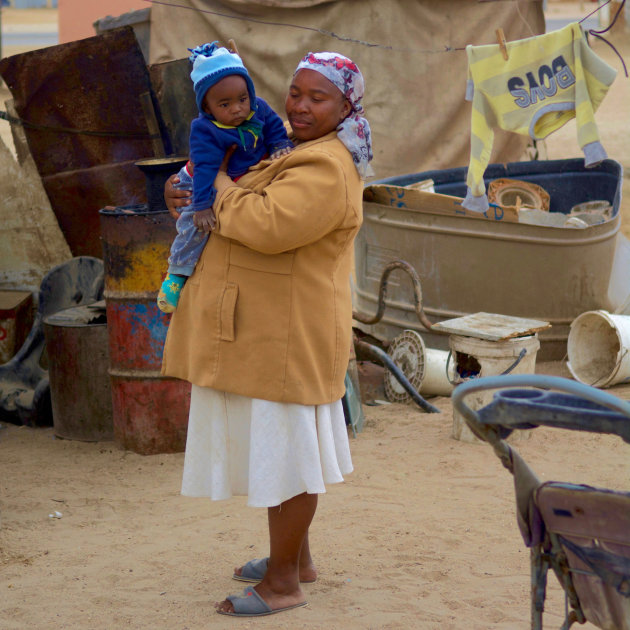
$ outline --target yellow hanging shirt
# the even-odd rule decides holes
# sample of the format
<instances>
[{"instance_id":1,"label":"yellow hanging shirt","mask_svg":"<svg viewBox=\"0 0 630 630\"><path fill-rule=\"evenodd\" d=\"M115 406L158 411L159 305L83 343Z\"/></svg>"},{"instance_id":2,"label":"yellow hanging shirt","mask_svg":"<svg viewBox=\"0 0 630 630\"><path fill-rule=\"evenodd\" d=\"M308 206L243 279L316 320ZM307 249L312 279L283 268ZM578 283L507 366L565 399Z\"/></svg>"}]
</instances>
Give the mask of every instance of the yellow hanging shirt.
<instances>
[{"instance_id":1,"label":"yellow hanging shirt","mask_svg":"<svg viewBox=\"0 0 630 630\"><path fill-rule=\"evenodd\" d=\"M498 44L466 47L469 67L469 75L466 98L472 101L471 136L471 151L467 180L468 192L462 205L467 209L484 212L489 208L483 176L489 162L494 138L494 127L539 139L543 139L572 119L576 117L578 142L584 153L586 166L594 166L607 157L598 135L594 114L606 94L616 75L616 71L593 52L580 25L576 22L554 32L507 43L508 60L504 60Z\"/></svg>"}]
</instances>

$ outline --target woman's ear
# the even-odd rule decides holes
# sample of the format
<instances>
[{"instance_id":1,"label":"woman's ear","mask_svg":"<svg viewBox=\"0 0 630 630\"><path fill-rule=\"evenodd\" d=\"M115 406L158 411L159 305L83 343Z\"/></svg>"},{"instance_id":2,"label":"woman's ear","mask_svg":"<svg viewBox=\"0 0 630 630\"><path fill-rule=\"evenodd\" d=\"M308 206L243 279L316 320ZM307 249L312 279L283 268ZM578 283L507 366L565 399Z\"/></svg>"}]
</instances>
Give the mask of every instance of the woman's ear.
<instances>
[{"instance_id":1,"label":"woman's ear","mask_svg":"<svg viewBox=\"0 0 630 630\"><path fill-rule=\"evenodd\" d=\"M352 107L348 99L346 98L345 97L342 106L342 117L340 121L340 122L344 120L351 112L352 111Z\"/></svg>"}]
</instances>

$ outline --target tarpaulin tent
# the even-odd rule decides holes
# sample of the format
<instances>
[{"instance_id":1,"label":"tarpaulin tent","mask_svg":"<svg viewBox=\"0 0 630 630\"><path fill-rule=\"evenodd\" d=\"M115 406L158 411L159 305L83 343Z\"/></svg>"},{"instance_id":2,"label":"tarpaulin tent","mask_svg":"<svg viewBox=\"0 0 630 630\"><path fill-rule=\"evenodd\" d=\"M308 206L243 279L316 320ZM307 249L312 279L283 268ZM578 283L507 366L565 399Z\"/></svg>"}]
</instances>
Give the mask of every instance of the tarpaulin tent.
<instances>
[{"instance_id":1,"label":"tarpaulin tent","mask_svg":"<svg viewBox=\"0 0 630 630\"><path fill-rule=\"evenodd\" d=\"M543 33L545 29L542 1L400 0L175 0L152 4L150 58L152 64L188 57L188 49L205 42L234 39L259 93L280 113L284 114L283 98L298 60L308 51L334 50L350 57L359 65L366 79L365 107L372 127L375 155L374 165L377 177L467 165L470 141L470 104L464 100L467 74L466 45L496 43L495 29L502 28L508 41ZM527 138L501 132L496 136L491 162L518 161L527 145Z\"/></svg>"}]
</instances>

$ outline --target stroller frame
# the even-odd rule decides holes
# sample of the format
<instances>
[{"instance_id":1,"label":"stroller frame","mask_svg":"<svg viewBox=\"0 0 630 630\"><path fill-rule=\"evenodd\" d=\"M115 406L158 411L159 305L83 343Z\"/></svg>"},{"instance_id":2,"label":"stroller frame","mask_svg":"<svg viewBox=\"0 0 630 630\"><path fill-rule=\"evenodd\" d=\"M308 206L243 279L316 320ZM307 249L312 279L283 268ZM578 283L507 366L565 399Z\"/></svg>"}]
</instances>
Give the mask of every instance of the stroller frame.
<instances>
[{"instance_id":1,"label":"stroller frame","mask_svg":"<svg viewBox=\"0 0 630 630\"><path fill-rule=\"evenodd\" d=\"M501 461L514 477L518 525L526 546L530 548L531 582L531 630L542 630L548 571L553 570L565 594L565 618L560 630L568 630L572 624L589 622L604 630L630 630L630 492L620 492L583 485L552 481L542 483L516 450L505 441L514 429L531 429L542 426L617 435L630 444L630 403L597 389L564 378L540 375L507 375L471 380L456 387L452 396L453 404L476 436L490 444ZM468 394L483 390L497 390L491 403L476 411L465 404L464 399Z\"/></svg>"}]
</instances>

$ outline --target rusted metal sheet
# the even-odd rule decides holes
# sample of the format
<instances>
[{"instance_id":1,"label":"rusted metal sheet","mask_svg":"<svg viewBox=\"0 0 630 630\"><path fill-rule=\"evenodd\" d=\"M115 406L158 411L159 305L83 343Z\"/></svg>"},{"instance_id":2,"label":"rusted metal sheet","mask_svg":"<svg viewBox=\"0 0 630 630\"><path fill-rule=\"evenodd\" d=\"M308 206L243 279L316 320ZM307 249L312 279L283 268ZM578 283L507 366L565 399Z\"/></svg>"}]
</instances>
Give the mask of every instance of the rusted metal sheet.
<instances>
[{"instance_id":1,"label":"rusted metal sheet","mask_svg":"<svg viewBox=\"0 0 630 630\"><path fill-rule=\"evenodd\" d=\"M152 92L148 70L131 26L126 26L97 36L5 58L0 61L0 74L11 91L16 112L22 122L29 147L56 215L73 254L101 256L101 249L97 237L98 210L105 205L120 205L144 201L145 181L141 172L131 164L138 160L154 157L156 138L150 133L142 96ZM160 130L165 131L156 100L152 100ZM164 131L162 140L170 151L170 144ZM85 231L76 227L82 223L86 225Z\"/></svg>"},{"instance_id":2,"label":"rusted metal sheet","mask_svg":"<svg viewBox=\"0 0 630 630\"><path fill-rule=\"evenodd\" d=\"M54 431L56 436L68 439L90 441L113 440L112 405L111 387L108 372L109 365L107 325L103 303L102 309L96 309L95 305L70 308L54 314L43 320L49 361L49 371Z\"/></svg>"},{"instance_id":3,"label":"rusted metal sheet","mask_svg":"<svg viewBox=\"0 0 630 630\"><path fill-rule=\"evenodd\" d=\"M126 204L141 203L147 194L145 178L136 166L135 160L96 166L89 169L62 172L44 178L43 183L47 194L51 201L61 230L75 256L90 255L102 258L102 248L100 234L99 209L108 205L115 205L117 199L123 199Z\"/></svg>"},{"instance_id":4,"label":"rusted metal sheet","mask_svg":"<svg viewBox=\"0 0 630 630\"><path fill-rule=\"evenodd\" d=\"M148 72L131 26L123 27L101 35L5 58L0 61L0 73L13 95L15 108L21 119L43 128L24 127L31 151L42 176L64 171L80 169L111 162L119 162L152 155L152 147L139 96L151 89ZM82 130L87 133L68 133L67 129Z\"/></svg>"},{"instance_id":5,"label":"rusted metal sheet","mask_svg":"<svg viewBox=\"0 0 630 630\"><path fill-rule=\"evenodd\" d=\"M163 348L170 317L158 310L156 302L157 293L166 269L170 245L175 234L175 222L167 212L149 211L147 205L135 205L100 210L105 268L105 287L110 355L110 373L112 389L114 438L123 447L141 454L151 454L183 451L185 446L191 385L181 380L161 377L160 372Z\"/></svg>"},{"instance_id":6,"label":"rusted metal sheet","mask_svg":"<svg viewBox=\"0 0 630 630\"><path fill-rule=\"evenodd\" d=\"M190 123L199 114L196 102L192 82L190 78L191 65L188 58L148 66L152 85L161 111L168 136L171 140L173 155L189 155L189 143Z\"/></svg>"}]
</instances>

